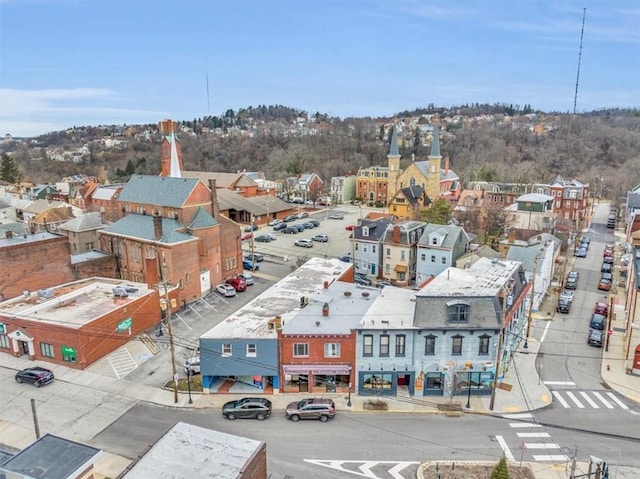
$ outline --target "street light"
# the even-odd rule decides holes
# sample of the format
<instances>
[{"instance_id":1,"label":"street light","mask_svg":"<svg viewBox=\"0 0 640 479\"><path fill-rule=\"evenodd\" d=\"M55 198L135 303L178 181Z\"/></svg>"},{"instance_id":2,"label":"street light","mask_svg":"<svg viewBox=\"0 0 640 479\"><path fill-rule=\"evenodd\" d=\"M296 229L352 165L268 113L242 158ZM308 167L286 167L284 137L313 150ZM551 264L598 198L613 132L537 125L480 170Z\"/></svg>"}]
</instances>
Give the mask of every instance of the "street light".
<instances>
[{"instance_id":1,"label":"street light","mask_svg":"<svg viewBox=\"0 0 640 479\"><path fill-rule=\"evenodd\" d=\"M191 394L190 380L192 373L191 369L189 367L188 372L188 404L192 404L193 403L192 399Z\"/></svg>"},{"instance_id":2,"label":"street light","mask_svg":"<svg viewBox=\"0 0 640 479\"><path fill-rule=\"evenodd\" d=\"M351 392L352 384L353 383L349 382L348 387L348 396L347 407L351 407L352 406L351 399Z\"/></svg>"},{"instance_id":3,"label":"street light","mask_svg":"<svg viewBox=\"0 0 640 479\"><path fill-rule=\"evenodd\" d=\"M469 371L468 374L468 396L467 400L466 409L470 409L471 407L470 403L471 391L471 371Z\"/></svg>"}]
</instances>

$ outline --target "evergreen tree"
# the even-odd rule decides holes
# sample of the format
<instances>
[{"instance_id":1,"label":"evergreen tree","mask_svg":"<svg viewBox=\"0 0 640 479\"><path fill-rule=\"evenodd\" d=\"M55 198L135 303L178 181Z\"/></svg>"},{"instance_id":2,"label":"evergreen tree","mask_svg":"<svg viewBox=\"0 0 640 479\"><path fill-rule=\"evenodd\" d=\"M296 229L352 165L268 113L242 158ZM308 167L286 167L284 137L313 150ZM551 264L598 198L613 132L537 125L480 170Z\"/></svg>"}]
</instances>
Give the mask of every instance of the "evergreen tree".
<instances>
[{"instance_id":1,"label":"evergreen tree","mask_svg":"<svg viewBox=\"0 0 640 479\"><path fill-rule=\"evenodd\" d=\"M3 153L0 162L0 180L3 180L9 183L16 183L20 180L21 176L19 169L15 161L12 157L5 153Z\"/></svg>"},{"instance_id":2,"label":"evergreen tree","mask_svg":"<svg viewBox=\"0 0 640 479\"><path fill-rule=\"evenodd\" d=\"M429 209L424 209L420 211L421 220L430 223L447 225L452 216L452 211L451 206L445 199L439 199L434 202Z\"/></svg>"},{"instance_id":3,"label":"evergreen tree","mask_svg":"<svg viewBox=\"0 0 640 479\"><path fill-rule=\"evenodd\" d=\"M129 159L126 165L124 173L125 173L125 175L130 177L131 176L136 173L135 172L136 168L132 160L130 159Z\"/></svg>"},{"instance_id":4,"label":"evergreen tree","mask_svg":"<svg viewBox=\"0 0 640 479\"><path fill-rule=\"evenodd\" d=\"M502 456L500 460L493 470L491 474L490 479L510 479L508 467L504 456Z\"/></svg>"}]
</instances>

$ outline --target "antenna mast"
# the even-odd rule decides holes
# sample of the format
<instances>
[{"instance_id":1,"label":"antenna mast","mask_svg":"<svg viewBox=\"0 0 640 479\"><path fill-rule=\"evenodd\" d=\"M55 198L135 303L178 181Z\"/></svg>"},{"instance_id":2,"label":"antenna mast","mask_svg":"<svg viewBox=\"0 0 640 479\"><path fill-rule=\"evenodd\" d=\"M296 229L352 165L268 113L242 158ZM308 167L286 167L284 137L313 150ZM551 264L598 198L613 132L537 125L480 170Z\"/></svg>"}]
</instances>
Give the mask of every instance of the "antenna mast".
<instances>
[{"instance_id":1,"label":"antenna mast","mask_svg":"<svg viewBox=\"0 0 640 479\"><path fill-rule=\"evenodd\" d=\"M579 52L578 63L576 83L573 110L573 114L576 114L577 100L579 82L580 70L582 50L583 42L584 28L586 13L586 8L583 8L583 14L581 34Z\"/></svg>"},{"instance_id":2,"label":"antenna mast","mask_svg":"<svg viewBox=\"0 0 640 479\"><path fill-rule=\"evenodd\" d=\"M210 114L210 103L209 86L208 67L208 57L206 57L206 83L207 103L207 113Z\"/></svg>"}]
</instances>

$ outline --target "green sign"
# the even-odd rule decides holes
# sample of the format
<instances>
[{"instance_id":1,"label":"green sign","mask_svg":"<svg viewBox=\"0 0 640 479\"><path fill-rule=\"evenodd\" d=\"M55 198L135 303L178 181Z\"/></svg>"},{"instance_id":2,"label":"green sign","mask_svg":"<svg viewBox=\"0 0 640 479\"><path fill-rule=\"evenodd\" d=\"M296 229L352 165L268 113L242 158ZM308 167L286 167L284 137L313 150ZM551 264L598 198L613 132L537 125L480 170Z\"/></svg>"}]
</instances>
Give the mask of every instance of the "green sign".
<instances>
[{"instance_id":1,"label":"green sign","mask_svg":"<svg viewBox=\"0 0 640 479\"><path fill-rule=\"evenodd\" d=\"M119 332L123 332L128 330L131 329L132 325L132 318L130 317L125 319L117 324L117 331Z\"/></svg>"},{"instance_id":2,"label":"green sign","mask_svg":"<svg viewBox=\"0 0 640 479\"><path fill-rule=\"evenodd\" d=\"M69 362L76 363L77 357L77 352L75 348L70 347L66 346L62 346L61 349L62 356L63 360Z\"/></svg>"},{"instance_id":3,"label":"green sign","mask_svg":"<svg viewBox=\"0 0 640 479\"><path fill-rule=\"evenodd\" d=\"M0 323L0 334L6 334L7 330L6 325L4 323Z\"/></svg>"}]
</instances>

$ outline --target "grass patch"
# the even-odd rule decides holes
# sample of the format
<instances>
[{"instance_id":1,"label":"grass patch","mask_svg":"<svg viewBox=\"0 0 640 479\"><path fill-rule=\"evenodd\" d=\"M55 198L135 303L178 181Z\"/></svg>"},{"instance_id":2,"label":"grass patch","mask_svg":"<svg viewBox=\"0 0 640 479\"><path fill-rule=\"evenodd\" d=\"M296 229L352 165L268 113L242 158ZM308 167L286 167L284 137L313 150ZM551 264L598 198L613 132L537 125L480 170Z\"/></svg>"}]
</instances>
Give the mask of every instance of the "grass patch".
<instances>
[{"instance_id":1,"label":"grass patch","mask_svg":"<svg viewBox=\"0 0 640 479\"><path fill-rule=\"evenodd\" d=\"M192 375L190 384L191 392L203 392L202 384L202 380L201 375ZM177 387L178 391L184 392L188 392L189 388L188 379L187 377L183 377L178 379ZM173 389L174 385L174 381L173 380L166 383L164 387Z\"/></svg>"}]
</instances>

